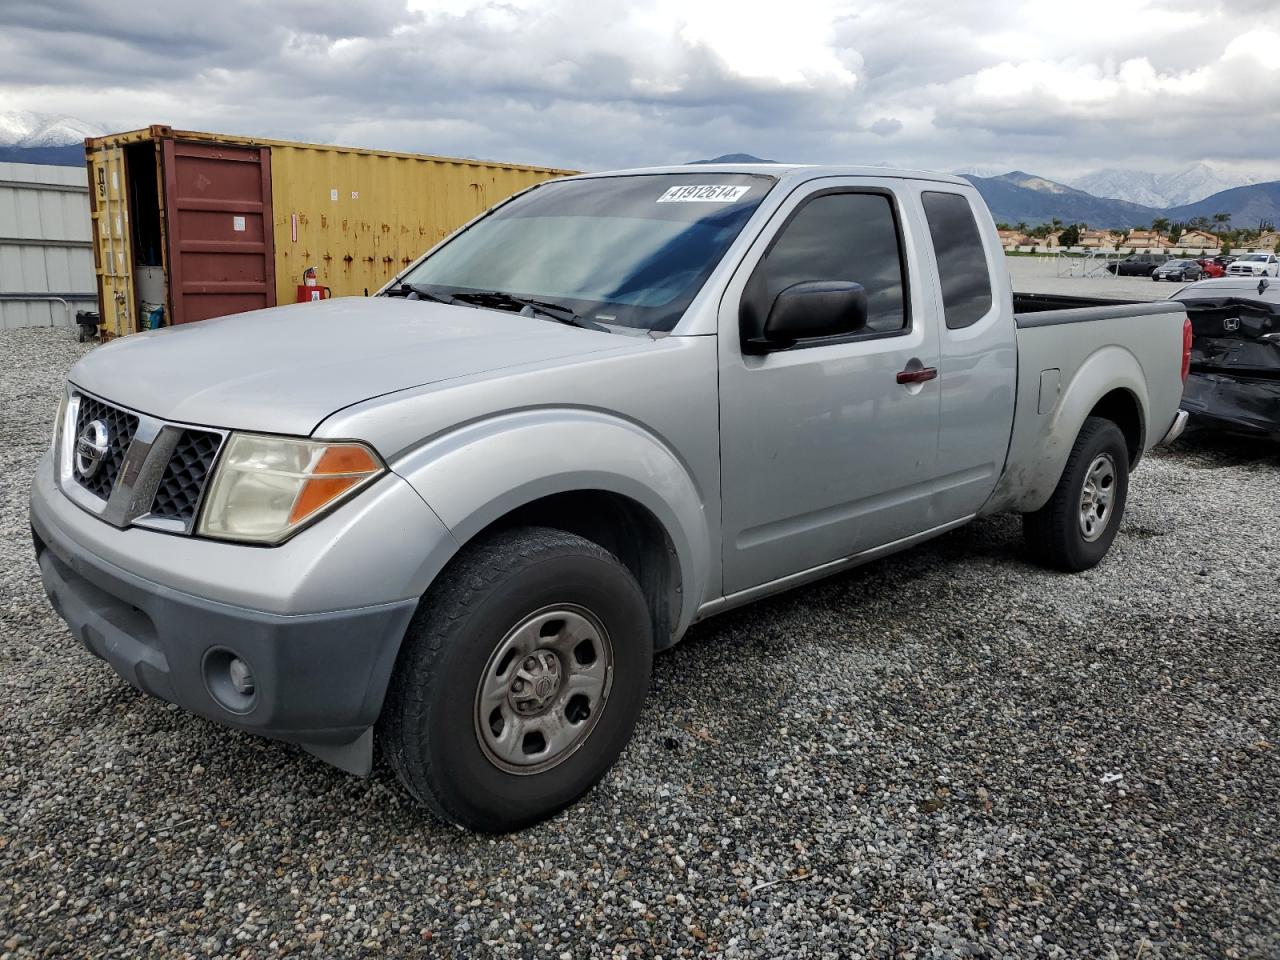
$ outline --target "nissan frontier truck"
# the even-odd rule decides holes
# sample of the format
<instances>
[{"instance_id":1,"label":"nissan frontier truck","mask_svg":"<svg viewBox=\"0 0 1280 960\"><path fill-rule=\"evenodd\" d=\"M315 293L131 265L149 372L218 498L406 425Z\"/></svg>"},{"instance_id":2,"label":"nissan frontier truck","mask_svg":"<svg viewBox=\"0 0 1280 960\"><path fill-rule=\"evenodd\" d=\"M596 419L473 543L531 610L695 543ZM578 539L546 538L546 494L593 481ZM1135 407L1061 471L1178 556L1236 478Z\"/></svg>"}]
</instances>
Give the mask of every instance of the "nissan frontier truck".
<instances>
[{"instance_id":1,"label":"nissan frontier truck","mask_svg":"<svg viewBox=\"0 0 1280 960\"><path fill-rule=\"evenodd\" d=\"M294 743L348 772L368 774L376 745L412 795L446 821L489 832L519 828L571 804L603 776L628 741L646 696L652 659L704 618L920 543L990 513L1021 513L1030 556L1055 571L1081 571L1102 561L1122 521L1131 473L1147 450L1179 433L1191 334L1180 302L1093 302L1014 296L992 219L973 186L955 176L867 167L704 164L585 175L542 183L500 204L440 242L374 296L279 307L124 337L85 355L69 373L50 450L35 475L29 512L40 569L50 600L82 644L138 689L223 724Z\"/></svg>"}]
</instances>

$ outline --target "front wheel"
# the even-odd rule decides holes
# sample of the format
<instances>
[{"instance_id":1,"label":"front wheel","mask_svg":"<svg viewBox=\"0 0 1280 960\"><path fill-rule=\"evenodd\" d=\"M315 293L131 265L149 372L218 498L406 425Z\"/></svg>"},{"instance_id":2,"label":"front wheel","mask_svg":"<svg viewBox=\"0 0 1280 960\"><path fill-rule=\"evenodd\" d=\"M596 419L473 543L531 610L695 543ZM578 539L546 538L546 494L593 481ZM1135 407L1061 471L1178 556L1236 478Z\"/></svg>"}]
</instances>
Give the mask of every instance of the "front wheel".
<instances>
[{"instance_id":1,"label":"front wheel","mask_svg":"<svg viewBox=\"0 0 1280 960\"><path fill-rule=\"evenodd\" d=\"M1058 484L1048 502L1037 511L1023 515L1024 538L1034 558L1045 566L1068 572L1078 572L1095 566L1109 550L1122 518L1127 498L1129 459L1124 435L1113 421L1091 416L1085 422L1072 449Z\"/></svg>"},{"instance_id":2,"label":"front wheel","mask_svg":"<svg viewBox=\"0 0 1280 960\"><path fill-rule=\"evenodd\" d=\"M407 632L379 724L378 736L391 766L410 793L443 819L468 828L491 832L513 830L545 818L575 801L603 776L628 742L648 690L653 646L651 619L643 594L631 573L615 556L589 540L552 528L524 527L499 532L465 548L424 597Z\"/></svg>"}]
</instances>

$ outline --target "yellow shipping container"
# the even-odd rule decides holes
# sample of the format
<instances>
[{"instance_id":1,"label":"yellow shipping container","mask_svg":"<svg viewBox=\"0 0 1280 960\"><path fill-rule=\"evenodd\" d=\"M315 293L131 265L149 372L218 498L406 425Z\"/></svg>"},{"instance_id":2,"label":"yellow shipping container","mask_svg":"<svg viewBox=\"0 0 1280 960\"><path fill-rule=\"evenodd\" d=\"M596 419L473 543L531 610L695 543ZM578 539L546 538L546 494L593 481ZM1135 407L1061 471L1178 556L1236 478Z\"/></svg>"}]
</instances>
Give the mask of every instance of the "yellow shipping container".
<instances>
[{"instance_id":1,"label":"yellow shipping container","mask_svg":"<svg viewBox=\"0 0 1280 960\"><path fill-rule=\"evenodd\" d=\"M540 181L575 172L539 167L214 134L155 127L86 140L99 301L105 336L123 335L161 323L182 323L283 303L316 293L299 290L306 268L315 268L317 286L334 296L371 294L427 248L493 204Z\"/></svg>"}]
</instances>

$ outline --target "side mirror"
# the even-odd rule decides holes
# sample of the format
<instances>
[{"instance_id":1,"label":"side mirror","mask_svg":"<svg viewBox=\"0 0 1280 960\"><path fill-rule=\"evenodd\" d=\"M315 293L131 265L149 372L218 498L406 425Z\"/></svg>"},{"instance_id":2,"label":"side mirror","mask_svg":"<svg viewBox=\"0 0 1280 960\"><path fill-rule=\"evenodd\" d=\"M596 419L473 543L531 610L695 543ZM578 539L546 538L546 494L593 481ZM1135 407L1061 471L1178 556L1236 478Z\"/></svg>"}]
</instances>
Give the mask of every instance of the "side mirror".
<instances>
[{"instance_id":1,"label":"side mirror","mask_svg":"<svg viewBox=\"0 0 1280 960\"><path fill-rule=\"evenodd\" d=\"M868 316L868 302L865 288L860 284L848 281L807 281L794 284L780 291L774 299L759 336L746 339L743 346L749 353L765 353L790 347L802 339L855 333L865 328Z\"/></svg>"}]
</instances>

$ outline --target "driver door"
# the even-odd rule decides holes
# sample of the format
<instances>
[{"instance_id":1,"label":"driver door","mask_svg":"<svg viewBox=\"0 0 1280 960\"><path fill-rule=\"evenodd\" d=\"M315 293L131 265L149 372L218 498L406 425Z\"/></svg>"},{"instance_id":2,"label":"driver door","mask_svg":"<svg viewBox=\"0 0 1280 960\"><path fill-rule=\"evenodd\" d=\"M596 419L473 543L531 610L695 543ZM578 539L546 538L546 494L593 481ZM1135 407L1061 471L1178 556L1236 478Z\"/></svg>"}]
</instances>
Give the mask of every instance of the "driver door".
<instances>
[{"instance_id":1,"label":"driver door","mask_svg":"<svg viewBox=\"0 0 1280 960\"><path fill-rule=\"evenodd\" d=\"M935 526L929 501L938 474L939 386L936 378L902 382L899 373L937 371L940 349L936 300L910 266L913 237L922 234L913 196L899 196L902 182L843 178L804 185L780 208L731 281L722 302L719 328L724 590L727 595L794 575ZM743 297L765 290L765 302L794 283L823 280L855 281L865 287L868 297L868 325L856 333L804 341L760 356L743 352L739 318Z\"/></svg>"}]
</instances>

